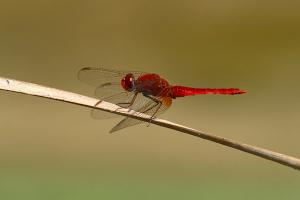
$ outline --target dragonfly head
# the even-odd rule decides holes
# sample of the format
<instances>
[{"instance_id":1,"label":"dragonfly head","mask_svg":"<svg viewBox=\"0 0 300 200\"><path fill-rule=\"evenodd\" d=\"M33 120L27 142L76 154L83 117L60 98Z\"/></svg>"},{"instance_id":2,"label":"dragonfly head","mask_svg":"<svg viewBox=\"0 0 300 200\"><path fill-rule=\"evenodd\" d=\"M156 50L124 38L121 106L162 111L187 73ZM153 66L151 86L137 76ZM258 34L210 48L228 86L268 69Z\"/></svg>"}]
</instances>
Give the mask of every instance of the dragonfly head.
<instances>
[{"instance_id":1,"label":"dragonfly head","mask_svg":"<svg viewBox=\"0 0 300 200\"><path fill-rule=\"evenodd\" d=\"M128 74L124 77L123 78L121 81L121 84L123 88L127 91L133 91L135 88L135 80L133 74L130 73Z\"/></svg>"}]
</instances>

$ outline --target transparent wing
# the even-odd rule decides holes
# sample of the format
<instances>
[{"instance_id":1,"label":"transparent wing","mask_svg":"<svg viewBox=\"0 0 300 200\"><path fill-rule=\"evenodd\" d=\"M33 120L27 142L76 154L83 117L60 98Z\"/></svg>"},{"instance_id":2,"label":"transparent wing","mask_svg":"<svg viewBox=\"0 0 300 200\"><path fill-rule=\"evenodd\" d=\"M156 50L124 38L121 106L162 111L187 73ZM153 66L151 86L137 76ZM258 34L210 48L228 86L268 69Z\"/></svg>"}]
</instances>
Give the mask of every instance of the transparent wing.
<instances>
[{"instance_id":1,"label":"transparent wing","mask_svg":"<svg viewBox=\"0 0 300 200\"><path fill-rule=\"evenodd\" d=\"M90 85L98 87L98 86L109 83L116 83L120 84L122 79L126 74L131 73L137 78L138 77L143 74L145 74L144 72L132 71L120 71L102 68L95 68L85 67L87 68L83 68L78 72L78 76L77 74L79 80L84 82Z\"/></svg>"},{"instance_id":2,"label":"transparent wing","mask_svg":"<svg viewBox=\"0 0 300 200\"><path fill-rule=\"evenodd\" d=\"M171 105L172 103L172 99L168 97L165 97L161 98L155 98L158 100L162 102L162 104L157 104L157 102L147 98L148 99L146 103L142 104L140 104L140 106L142 105L143 106L138 109L135 110L138 112L143 113L148 115L152 117L155 117L161 114L167 110ZM127 117L126 117L110 130L110 133L115 132L122 129L142 123L144 122L142 121Z\"/></svg>"}]
</instances>

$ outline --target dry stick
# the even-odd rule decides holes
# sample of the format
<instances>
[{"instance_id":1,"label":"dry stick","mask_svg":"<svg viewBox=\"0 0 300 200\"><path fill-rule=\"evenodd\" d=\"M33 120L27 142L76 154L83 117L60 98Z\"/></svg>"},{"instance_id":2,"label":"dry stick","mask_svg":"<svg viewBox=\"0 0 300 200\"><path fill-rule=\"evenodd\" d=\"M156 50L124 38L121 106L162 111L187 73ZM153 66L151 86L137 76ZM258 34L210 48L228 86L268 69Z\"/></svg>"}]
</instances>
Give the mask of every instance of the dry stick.
<instances>
[{"instance_id":1,"label":"dry stick","mask_svg":"<svg viewBox=\"0 0 300 200\"><path fill-rule=\"evenodd\" d=\"M25 94L47 98L79 105L92 108L96 108L104 111L114 113L119 115L131 117L137 119L144 121L149 121L150 116L125 109L117 109L121 107L114 104L109 103L103 101L95 106L99 99L92 98L74 93L34 84L0 77L0 89ZM152 123L161 126L182 132L227 146L236 149L285 165L296 169L300 170L300 160L296 158L261 148L238 142L217 136L209 134L165 120L159 119L152 119Z\"/></svg>"}]
</instances>

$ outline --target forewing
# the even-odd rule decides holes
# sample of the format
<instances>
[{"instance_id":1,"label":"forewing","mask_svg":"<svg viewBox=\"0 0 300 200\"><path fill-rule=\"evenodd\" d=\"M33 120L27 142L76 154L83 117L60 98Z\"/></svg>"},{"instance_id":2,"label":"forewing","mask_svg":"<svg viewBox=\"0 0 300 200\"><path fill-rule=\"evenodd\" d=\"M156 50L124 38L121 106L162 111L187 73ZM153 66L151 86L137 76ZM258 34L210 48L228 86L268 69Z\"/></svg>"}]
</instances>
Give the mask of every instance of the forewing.
<instances>
[{"instance_id":1,"label":"forewing","mask_svg":"<svg viewBox=\"0 0 300 200\"><path fill-rule=\"evenodd\" d=\"M120 71L102 68L97 68L85 67L87 68L82 68L78 73L78 79L86 83L97 87L103 84L110 83L118 83L120 84L122 79L126 74L131 73L133 74L135 78L139 77L140 75L144 74L144 72L132 71Z\"/></svg>"},{"instance_id":2,"label":"forewing","mask_svg":"<svg viewBox=\"0 0 300 200\"><path fill-rule=\"evenodd\" d=\"M102 100L105 98L110 97L121 93L124 94L130 93L125 90L124 90L120 84L120 83L109 82L99 85L95 90L95 96Z\"/></svg>"}]
</instances>

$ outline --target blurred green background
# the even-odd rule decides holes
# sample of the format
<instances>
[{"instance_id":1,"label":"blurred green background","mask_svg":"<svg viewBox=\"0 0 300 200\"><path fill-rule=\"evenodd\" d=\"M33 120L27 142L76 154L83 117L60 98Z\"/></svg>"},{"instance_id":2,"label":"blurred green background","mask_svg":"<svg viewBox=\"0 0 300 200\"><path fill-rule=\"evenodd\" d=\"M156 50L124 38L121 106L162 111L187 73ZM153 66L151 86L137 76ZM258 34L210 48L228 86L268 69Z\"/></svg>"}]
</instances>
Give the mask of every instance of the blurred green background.
<instances>
[{"instance_id":1,"label":"blurred green background","mask_svg":"<svg viewBox=\"0 0 300 200\"><path fill-rule=\"evenodd\" d=\"M80 68L101 66L122 70L135 70L159 73L172 83L198 87L237 87L248 90L249 94L238 96L201 96L176 99L171 109L160 117L221 136L300 157L299 138L300 94L299 79L300 67L300 22L299 1L240 1L236 0L224 1L219 0L183 1L120 1L112 0L100 1L0 0L0 76L37 83L93 96L93 88L78 81L75 75ZM90 117L89 109L54 101L0 91L0 199L175 199L299 199L300 176L298 171L213 143L153 125L147 128L145 124L123 130L116 134L107 133L119 120L95 120Z\"/></svg>"}]
</instances>

